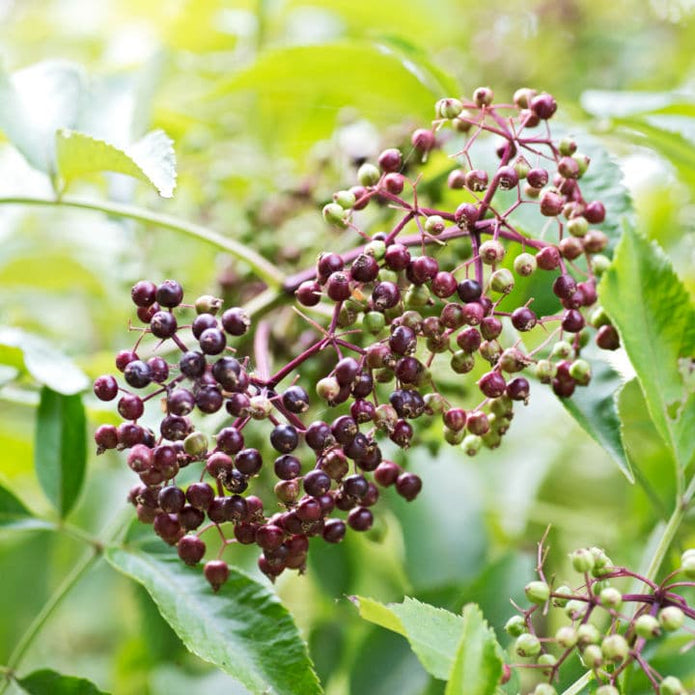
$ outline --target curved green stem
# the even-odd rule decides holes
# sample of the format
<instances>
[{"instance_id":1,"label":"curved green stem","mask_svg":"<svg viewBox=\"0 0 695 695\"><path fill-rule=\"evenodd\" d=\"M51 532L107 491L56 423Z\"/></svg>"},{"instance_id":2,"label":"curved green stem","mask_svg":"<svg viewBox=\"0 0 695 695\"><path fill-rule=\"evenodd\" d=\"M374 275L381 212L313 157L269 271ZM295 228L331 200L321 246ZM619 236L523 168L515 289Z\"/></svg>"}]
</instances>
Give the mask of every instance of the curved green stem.
<instances>
[{"instance_id":1,"label":"curved green stem","mask_svg":"<svg viewBox=\"0 0 695 695\"><path fill-rule=\"evenodd\" d=\"M75 197L66 197L55 199L24 196L0 197L0 205L16 204L30 206L69 207L96 211L153 225L183 233L213 245L248 264L259 277L272 287L281 287L285 277L273 264L245 245L200 225L182 221L172 216L153 212L134 206L110 202L92 201Z\"/></svg>"},{"instance_id":2,"label":"curved green stem","mask_svg":"<svg viewBox=\"0 0 695 695\"><path fill-rule=\"evenodd\" d=\"M99 559L101 551L93 550L85 555L74 567L71 573L65 578L22 636L9 658L5 668L4 680L0 686L0 694L6 690L16 670L35 638L39 633L48 619L65 597L78 582L92 565Z\"/></svg>"}]
</instances>

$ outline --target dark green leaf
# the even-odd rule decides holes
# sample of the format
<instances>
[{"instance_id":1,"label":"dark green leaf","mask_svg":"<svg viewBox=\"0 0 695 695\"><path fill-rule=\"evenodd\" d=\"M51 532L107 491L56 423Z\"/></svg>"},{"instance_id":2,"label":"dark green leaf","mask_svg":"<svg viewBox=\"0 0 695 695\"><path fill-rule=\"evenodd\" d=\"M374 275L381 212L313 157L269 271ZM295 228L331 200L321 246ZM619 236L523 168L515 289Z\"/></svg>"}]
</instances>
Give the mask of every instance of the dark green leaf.
<instances>
[{"instance_id":1,"label":"dark green leaf","mask_svg":"<svg viewBox=\"0 0 695 695\"><path fill-rule=\"evenodd\" d=\"M163 131L153 131L126 149L121 149L105 141L77 131L62 129L56 133L56 146L58 170L63 180L69 183L73 179L88 174L109 171L123 174L137 178L153 185L162 197L172 197L176 179L175 157L171 141Z\"/></svg>"},{"instance_id":2,"label":"dark green leaf","mask_svg":"<svg viewBox=\"0 0 695 695\"><path fill-rule=\"evenodd\" d=\"M455 659L445 693L445 695L492 695L496 690L502 671L502 654L494 633L487 624L479 607L474 604L467 604L463 611L463 630L458 646Z\"/></svg>"},{"instance_id":3,"label":"dark green leaf","mask_svg":"<svg viewBox=\"0 0 695 695\"><path fill-rule=\"evenodd\" d=\"M254 693L268 693L308 695L322 692L304 644L290 615L270 590L232 567L225 585L215 594L198 569L185 567L176 556L158 556L134 550L111 547L106 550L106 558L113 567L142 584L153 598L163 616L190 650L236 678Z\"/></svg>"},{"instance_id":4,"label":"dark green leaf","mask_svg":"<svg viewBox=\"0 0 695 695\"><path fill-rule=\"evenodd\" d=\"M86 419L81 397L77 394L67 396L56 392L47 387L43 387L38 410L34 452L34 459L38 480L44 492L62 517L66 516L74 507L83 485L86 462Z\"/></svg>"},{"instance_id":5,"label":"dark green leaf","mask_svg":"<svg viewBox=\"0 0 695 695\"><path fill-rule=\"evenodd\" d=\"M50 528L51 525L33 515L30 510L25 507L23 503L8 490L4 487L0 485L0 530L10 529L17 530L32 530L46 528Z\"/></svg>"},{"instance_id":6,"label":"dark green leaf","mask_svg":"<svg viewBox=\"0 0 695 695\"><path fill-rule=\"evenodd\" d=\"M37 382L46 386L56 392L66 395L75 394L87 388L89 382L85 374L67 357L53 348L48 342L41 338L16 328L6 327L0 329L0 363L27 370Z\"/></svg>"},{"instance_id":7,"label":"dark green leaf","mask_svg":"<svg viewBox=\"0 0 695 695\"><path fill-rule=\"evenodd\" d=\"M428 673L442 680L448 679L455 661L461 636L465 626L463 618L455 614L408 597L401 603L383 604L368 598L354 597L354 601L358 607L361 617L368 621L404 636Z\"/></svg>"},{"instance_id":8,"label":"dark green leaf","mask_svg":"<svg viewBox=\"0 0 695 695\"><path fill-rule=\"evenodd\" d=\"M673 269L669 259L659 246L627 226L613 263L605 274L599 287L600 300L618 330L623 345L636 371L650 414L659 433L672 453L678 466L683 468L689 464L695 453L695 391L688 375L692 369L695 352L695 309L683 284Z\"/></svg>"},{"instance_id":9,"label":"dark green leaf","mask_svg":"<svg viewBox=\"0 0 695 695\"><path fill-rule=\"evenodd\" d=\"M618 372L609 364L599 357L598 350L584 353L588 357L595 357L591 359L592 377L589 387L577 389L571 398L560 399L565 407L583 429L609 453L629 482L635 482L628 457L623 445L620 429L620 419L617 406L617 397L623 385L623 380Z\"/></svg>"},{"instance_id":10,"label":"dark green leaf","mask_svg":"<svg viewBox=\"0 0 695 695\"><path fill-rule=\"evenodd\" d=\"M83 678L63 675L50 669L42 669L33 672L27 676L17 680L21 687L31 695L104 695L105 691L101 690L91 682Z\"/></svg>"}]
</instances>

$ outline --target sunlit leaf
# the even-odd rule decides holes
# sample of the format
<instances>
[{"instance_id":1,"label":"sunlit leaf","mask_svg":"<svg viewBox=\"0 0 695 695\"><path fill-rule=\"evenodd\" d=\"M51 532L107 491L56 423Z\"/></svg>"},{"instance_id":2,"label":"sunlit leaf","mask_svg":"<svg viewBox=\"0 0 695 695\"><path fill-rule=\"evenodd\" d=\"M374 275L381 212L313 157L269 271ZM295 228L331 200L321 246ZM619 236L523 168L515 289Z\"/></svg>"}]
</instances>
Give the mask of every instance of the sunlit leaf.
<instances>
[{"instance_id":1,"label":"sunlit leaf","mask_svg":"<svg viewBox=\"0 0 695 695\"><path fill-rule=\"evenodd\" d=\"M34 457L37 476L43 491L62 517L66 516L74 506L80 494L84 480L86 461L86 418L80 394L64 395L45 387L41 390L41 398L38 410L34 451Z\"/></svg>"},{"instance_id":2,"label":"sunlit leaf","mask_svg":"<svg viewBox=\"0 0 695 695\"><path fill-rule=\"evenodd\" d=\"M163 131L153 131L126 149L120 149L104 141L76 131L62 129L56 133L57 164L60 175L67 182L84 175L108 171L124 174L147 182L154 186L162 197L172 197L176 179L175 159L172 142Z\"/></svg>"},{"instance_id":3,"label":"sunlit leaf","mask_svg":"<svg viewBox=\"0 0 695 695\"><path fill-rule=\"evenodd\" d=\"M304 644L290 615L270 589L256 582L234 568L230 568L229 580L215 594L198 569L187 567L175 556L155 555L136 550L112 547L106 550L106 558L113 567L142 584L153 598L161 613L189 650L235 677L253 693L276 693L280 695L312 695L322 692Z\"/></svg>"},{"instance_id":4,"label":"sunlit leaf","mask_svg":"<svg viewBox=\"0 0 695 695\"><path fill-rule=\"evenodd\" d=\"M6 327L0 327L0 363L15 367L21 370L26 370L37 382L46 386L56 392L66 395L75 394L87 388L89 382L85 374L68 358L53 347L44 339L16 328Z\"/></svg>"}]
</instances>

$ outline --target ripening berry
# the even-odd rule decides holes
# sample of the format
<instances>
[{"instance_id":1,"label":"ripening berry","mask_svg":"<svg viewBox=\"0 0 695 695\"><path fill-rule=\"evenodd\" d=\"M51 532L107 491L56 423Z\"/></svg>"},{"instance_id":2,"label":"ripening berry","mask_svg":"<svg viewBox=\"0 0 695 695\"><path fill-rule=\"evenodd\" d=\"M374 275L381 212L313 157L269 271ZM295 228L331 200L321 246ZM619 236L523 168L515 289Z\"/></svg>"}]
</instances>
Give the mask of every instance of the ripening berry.
<instances>
[{"instance_id":1,"label":"ripening berry","mask_svg":"<svg viewBox=\"0 0 695 695\"><path fill-rule=\"evenodd\" d=\"M543 604L548 601L550 594L550 587L545 581L532 581L527 584L524 589L526 596L530 602L537 604Z\"/></svg>"},{"instance_id":2,"label":"ripening berry","mask_svg":"<svg viewBox=\"0 0 695 695\"><path fill-rule=\"evenodd\" d=\"M205 554L206 547L204 542L198 537L191 535L186 535L179 539L177 546L178 554L185 564L192 566L198 564Z\"/></svg>"},{"instance_id":3,"label":"ripening berry","mask_svg":"<svg viewBox=\"0 0 695 695\"><path fill-rule=\"evenodd\" d=\"M664 677L660 684L659 693L661 695L688 695L688 690L683 685L680 679L674 676L669 675L669 676Z\"/></svg>"},{"instance_id":4,"label":"ripening berry","mask_svg":"<svg viewBox=\"0 0 695 695\"><path fill-rule=\"evenodd\" d=\"M214 591L217 592L228 579L229 575L229 568L226 562L219 560L213 560L206 563L204 567L204 574Z\"/></svg>"},{"instance_id":5,"label":"ripening berry","mask_svg":"<svg viewBox=\"0 0 695 695\"><path fill-rule=\"evenodd\" d=\"M460 100L453 98L443 98L438 101L435 106L435 111L438 118L449 119L455 119L463 110L463 105Z\"/></svg>"},{"instance_id":6,"label":"ripening berry","mask_svg":"<svg viewBox=\"0 0 695 695\"><path fill-rule=\"evenodd\" d=\"M618 634L612 634L604 638L601 644L601 653L604 659L610 662L619 663L623 661L628 657L630 649L628 643L622 635Z\"/></svg>"},{"instance_id":7,"label":"ripening berry","mask_svg":"<svg viewBox=\"0 0 695 695\"><path fill-rule=\"evenodd\" d=\"M490 265L498 263L502 261L505 255L505 248L498 240L489 240L484 242L480 245L479 252L480 257L483 263Z\"/></svg>"},{"instance_id":8,"label":"ripening berry","mask_svg":"<svg viewBox=\"0 0 695 695\"><path fill-rule=\"evenodd\" d=\"M683 626L685 617L683 611L676 606L668 606L659 611L658 618L659 622L662 628L667 631L675 631L679 629Z\"/></svg>"},{"instance_id":9,"label":"ripening berry","mask_svg":"<svg viewBox=\"0 0 695 695\"><path fill-rule=\"evenodd\" d=\"M541 644L539 640L536 636L529 633L524 633L519 636L515 642L514 647L515 653L521 657L533 657L538 655L541 650Z\"/></svg>"}]
</instances>

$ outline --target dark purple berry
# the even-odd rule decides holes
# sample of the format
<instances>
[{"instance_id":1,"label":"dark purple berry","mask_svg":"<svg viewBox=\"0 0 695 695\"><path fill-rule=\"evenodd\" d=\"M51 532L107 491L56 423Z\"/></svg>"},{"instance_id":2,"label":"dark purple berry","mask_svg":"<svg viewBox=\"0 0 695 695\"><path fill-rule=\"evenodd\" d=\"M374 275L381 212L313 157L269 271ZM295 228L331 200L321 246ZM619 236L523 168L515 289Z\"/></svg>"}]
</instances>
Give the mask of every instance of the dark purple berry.
<instances>
[{"instance_id":1,"label":"dark purple berry","mask_svg":"<svg viewBox=\"0 0 695 695\"><path fill-rule=\"evenodd\" d=\"M428 256L421 256L411 260L406 269L406 277L414 284L419 285L424 284L432 280L436 276L439 271L439 264L435 258Z\"/></svg>"},{"instance_id":2,"label":"dark purple berry","mask_svg":"<svg viewBox=\"0 0 695 695\"><path fill-rule=\"evenodd\" d=\"M605 219L605 215L606 213L604 205L598 201L592 201L586 205L584 210L583 215L590 224L601 224Z\"/></svg>"},{"instance_id":3,"label":"dark purple berry","mask_svg":"<svg viewBox=\"0 0 695 695\"><path fill-rule=\"evenodd\" d=\"M374 471L374 478L379 485L386 487L395 483L398 477L402 472L402 468L392 461L382 461Z\"/></svg>"},{"instance_id":4,"label":"dark purple berry","mask_svg":"<svg viewBox=\"0 0 695 695\"><path fill-rule=\"evenodd\" d=\"M357 474L345 478L342 482L342 487L344 494L345 494L360 500L367 494L369 484L364 476Z\"/></svg>"},{"instance_id":5,"label":"dark purple berry","mask_svg":"<svg viewBox=\"0 0 695 695\"><path fill-rule=\"evenodd\" d=\"M172 545L176 544L183 534L183 530L177 517L174 514L160 513L154 517L154 530L167 544Z\"/></svg>"},{"instance_id":6,"label":"dark purple berry","mask_svg":"<svg viewBox=\"0 0 695 695\"><path fill-rule=\"evenodd\" d=\"M478 329L471 327L460 332L456 338L457 345L463 350L468 353L473 353L478 350L482 342L481 334Z\"/></svg>"},{"instance_id":7,"label":"dark purple berry","mask_svg":"<svg viewBox=\"0 0 695 695\"><path fill-rule=\"evenodd\" d=\"M198 537L191 535L185 535L178 541L177 548L179 557L186 565L193 566L199 563L205 553L206 547L204 542Z\"/></svg>"},{"instance_id":8,"label":"dark purple berry","mask_svg":"<svg viewBox=\"0 0 695 695\"><path fill-rule=\"evenodd\" d=\"M359 424L367 423L373 420L376 410L375 405L370 401L359 399L353 402L350 408L350 413L353 419Z\"/></svg>"},{"instance_id":9,"label":"dark purple berry","mask_svg":"<svg viewBox=\"0 0 695 695\"><path fill-rule=\"evenodd\" d=\"M132 423L122 423L118 428L117 432L118 440L118 444L123 448L128 448L140 443L144 443L144 436L145 432L143 428Z\"/></svg>"},{"instance_id":10,"label":"dark purple berry","mask_svg":"<svg viewBox=\"0 0 695 695\"><path fill-rule=\"evenodd\" d=\"M214 591L217 592L227 580L229 576L229 569L226 562L219 560L214 560L206 563L204 567L204 575Z\"/></svg>"},{"instance_id":11,"label":"dark purple berry","mask_svg":"<svg viewBox=\"0 0 695 695\"><path fill-rule=\"evenodd\" d=\"M458 431L463 430L466 424L467 416L465 411L461 408L451 408L443 413L443 420L446 427L454 431Z\"/></svg>"},{"instance_id":12,"label":"dark purple berry","mask_svg":"<svg viewBox=\"0 0 695 695\"><path fill-rule=\"evenodd\" d=\"M527 174L526 180L529 186L535 189L540 189L547 185L549 179L547 170L540 168L532 168Z\"/></svg>"},{"instance_id":13,"label":"dark purple berry","mask_svg":"<svg viewBox=\"0 0 695 695\"><path fill-rule=\"evenodd\" d=\"M166 280L158 286L156 290L156 300L162 307L172 308L178 306L181 302L183 298L183 290L181 285L177 282L173 280Z\"/></svg>"},{"instance_id":14,"label":"dark purple berry","mask_svg":"<svg viewBox=\"0 0 695 695\"><path fill-rule=\"evenodd\" d=\"M190 505L185 505L183 509L179 512L177 516L182 527L186 531L194 530L200 526L205 520L205 512Z\"/></svg>"},{"instance_id":15,"label":"dark purple berry","mask_svg":"<svg viewBox=\"0 0 695 695\"><path fill-rule=\"evenodd\" d=\"M330 519L325 522L322 534L324 540L330 543L338 543L342 541L346 532L346 525L341 519Z\"/></svg>"},{"instance_id":16,"label":"dark purple berry","mask_svg":"<svg viewBox=\"0 0 695 695\"><path fill-rule=\"evenodd\" d=\"M282 528L274 524L269 523L257 528L255 541L263 550L273 550L279 547L282 543L284 539L284 532Z\"/></svg>"},{"instance_id":17,"label":"dark purple berry","mask_svg":"<svg viewBox=\"0 0 695 695\"><path fill-rule=\"evenodd\" d=\"M337 254L330 252L320 254L320 255L317 261L317 273L319 282L324 283L332 273L343 271L344 265L343 259Z\"/></svg>"},{"instance_id":18,"label":"dark purple berry","mask_svg":"<svg viewBox=\"0 0 695 695\"><path fill-rule=\"evenodd\" d=\"M336 302L341 302L350 298L351 293L349 277L346 273L339 271L330 275L326 282L326 291L329 298Z\"/></svg>"},{"instance_id":19,"label":"dark purple berry","mask_svg":"<svg viewBox=\"0 0 695 695\"><path fill-rule=\"evenodd\" d=\"M123 372L128 364L131 362L139 359L137 355L134 351L128 350L123 350L118 352L115 359L115 365L119 372Z\"/></svg>"},{"instance_id":20,"label":"dark purple berry","mask_svg":"<svg viewBox=\"0 0 695 695\"><path fill-rule=\"evenodd\" d=\"M157 383L163 383L169 378L169 367L166 361L161 357L157 356L153 356L146 362L150 370L151 379Z\"/></svg>"},{"instance_id":21,"label":"dark purple berry","mask_svg":"<svg viewBox=\"0 0 695 695\"><path fill-rule=\"evenodd\" d=\"M507 384L504 378L498 371L492 371L483 375L478 382L478 386L483 394L484 395L489 398L496 398L502 396L505 392Z\"/></svg>"},{"instance_id":22,"label":"dark purple berry","mask_svg":"<svg viewBox=\"0 0 695 695\"><path fill-rule=\"evenodd\" d=\"M212 355L216 355L222 353L226 346L226 338L223 332L217 328L208 328L203 331L198 339L201 351L205 354Z\"/></svg>"},{"instance_id":23,"label":"dark purple berry","mask_svg":"<svg viewBox=\"0 0 695 695\"><path fill-rule=\"evenodd\" d=\"M144 414L144 404L141 398L132 394L126 394L119 399L117 407L119 413L125 420L137 420Z\"/></svg>"},{"instance_id":24,"label":"dark purple berry","mask_svg":"<svg viewBox=\"0 0 695 695\"><path fill-rule=\"evenodd\" d=\"M417 338L415 332L409 327L402 325L397 325L392 331L388 341L390 349L396 354L401 355L408 355L414 352L417 346Z\"/></svg>"},{"instance_id":25,"label":"dark purple berry","mask_svg":"<svg viewBox=\"0 0 695 695\"><path fill-rule=\"evenodd\" d=\"M322 421L315 421L308 426L305 433L305 441L310 448L318 452L322 451L335 443L331 428L328 424Z\"/></svg>"},{"instance_id":26,"label":"dark purple berry","mask_svg":"<svg viewBox=\"0 0 695 695\"><path fill-rule=\"evenodd\" d=\"M570 333L579 333L585 325L585 320L581 312L575 309L571 309L566 312L561 323L562 329Z\"/></svg>"},{"instance_id":27,"label":"dark purple berry","mask_svg":"<svg viewBox=\"0 0 695 695\"><path fill-rule=\"evenodd\" d=\"M477 192L483 191L487 188L489 179L487 172L480 169L475 169L466 173L465 178L466 187L472 191Z\"/></svg>"},{"instance_id":28,"label":"dark purple berry","mask_svg":"<svg viewBox=\"0 0 695 695\"><path fill-rule=\"evenodd\" d=\"M213 488L207 483L199 482L190 484L186 491L186 498L192 507L199 510L206 511L212 502L215 496Z\"/></svg>"},{"instance_id":29,"label":"dark purple berry","mask_svg":"<svg viewBox=\"0 0 695 695\"><path fill-rule=\"evenodd\" d=\"M262 469L262 458L260 452L254 448L248 448L242 450L236 454L234 461L237 470L247 476L255 475Z\"/></svg>"},{"instance_id":30,"label":"dark purple berry","mask_svg":"<svg viewBox=\"0 0 695 695\"><path fill-rule=\"evenodd\" d=\"M292 413L298 414L306 412L309 408L310 403L308 394L304 388L297 385L292 385L282 394L282 403L285 408Z\"/></svg>"},{"instance_id":31,"label":"dark purple berry","mask_svg":"<svg viewBox=\"0 0 695 695\"><path fill-rule=\"evenodd\" d=\"M134 304L139 307L148 307L155 302L157 288L155 284L149 281L139 281L131 288L131 298Z\"/></svg>"},{"instance_id":32,"label":"dark purple berry","mask_svg":"<svg viewBox=\"0 0 695 695\"><path fill-rule=\"evenodd\" d=\"M295 293L298 302L304 306L310 307L319 304L321 297L321 287L319 283L315 281L305 281L299 285Z\"/></svg>"},{"instance_id":33,"label":"dark purple berry","mask_svg":"<svg viewBox=\"0 0 695 695\"><path fill-rule=\"evenodd\" d=\"M317 499L312 497L305 497L300 502L296 509L296 514L299 519L304 522L314 522L319 520L322 518L323 512L321 505Z\"/></svg>"},{"instance_id":34,"label":"dark purple berry","mask_svg":"<svg viewBox=\"0 0 695 695\"><path fill-rule=\"evenodd\" d=\"M196 317L193 322L191 328L193 335L196 339L199 339L202 333L206 330L211 328L218 329L219 325L217 319L211 314L205 313Z\"/></svg>"},{"instance_id":35,"label":"dark purple berry","mask_svg":"<svg viewBox=\"0 0 695 695\"><path fill-rule=\"evenodd\" d=\"M225 311L222 315L221 320L224 330L232 336L243 336L248 330L251 323L249 316L242 308L234 307Z\"/></svg>"},{"instance_id":36,"label":"dark purple berry","mask_svg":"<svg viewBox=\"0 0 695 695\"><path fill-rule=\"evenodd\" d=\"M101 425L96 430L94 434L94 438L98 448L98 453L102 453L104 450L111 449L115 449L118 445L119 441L118 436L118 431L116 427L112 425Z\"/></svg>"},{"instance_id":37,"label":"dark purple berry","mask_svg":"<svg viewBox=\"0 0 695 695\"><path fill-rule=\"evenodd\" d=\"M331 426L331 431L336 441L341 444L347 444L351 442L359 432L358 426L355 420L349 415L343 415L334 420Z\"/></svg>"},{"instance_id":38,"label":"dark purple berry","mask_svg":"<svg viewBox=\"0 0 695 695\"><path fill-rule=\"evenodd\" d=\"M389 435L390 439L401 448L405 449L409 448L414 432L412 427L405 419L398 419ZM360 467L364 469L364 465Z\"/></svg>"},{"instance_id":39,"label":"dark purple berry","mask_svg":"<svg viewBox=\"0 0 695 695\"><path fill-rule=\"evenodd\" d=\"M235 358L229 357L222 357L213 364L211 372L214 379L227 391L237 390L240 386L240 380L242 372L242 368L239 362Z\"/></svg>"},{"instance_id":40,"label":"dark purple berry","mask_svg":"<svg viewBox=\"0 0 695 695\"><path fill-rule=\"evenodd\" d=\"M408 501L412 501L419 493L422 487L422 480L415 474L406 472L402 472L397 478L395 482L396 492L402 497Z\"/></svg>"},{"instance_id":41,"label":"dark purple berry","mask_svg":"<svg viewBox=\"0 0 695 695\"><path fill-rule=\"evenodd\" d=\"M462 310L462 317L466 325L476 326L480 324L485 316L485 309L481 303L477 301L472 301L463 305Z\"/></svg>"},{"instance_id":42,"label":"dark purple berry","mask_svg":"<svg viewBox=\"0 0 695 695\"><path fill-rule=\"evenodd\" d=\"M372 512L368 509L363 507L356 507L348 513L347 521L349 526L356 531L366 531L370 529L374 521Z\"/></svg>"},{"instance_id":43,"label":"dark purple berry","mask_svg":"<svg viewBox=\"0 0 695 695\"><path fill-rule=\"evenodd\" d=\"M324 494L330 489L331 483L331 479L323 470L315 469L306 474L304 477L303 482L304 489L307 494L313 497L319 497Z\"/></svg>"},{"instance_id":44,"label":"dark purple berry","mask_svg":"<svg viewBox=\"0 0 695 695\"><path fill-rule=\"evenodd\" d=\"M158 499L158 506L165 512L172 514L174 514L182 510L186 501L185 493L178 487L173 485L162 488L159 492Z\"/></svg>"},{"instance_id":45,"label":"dark purple berry","mask_svg":"<svg viewBox=\"0 0 695 695\"><path fill-rule=\"evenodd\" d=\"M352 395L356 398L367 398L372 392L374 388L374 382L370 373L366 371L362 371L354 380L351 389Z\"/></svg>"},{"instance_id":46,"label":"dark purple berry","mask_svg":"<svg viewBox=\"0 0 695 695\"><path fill-rule=\"evenodd\" d=\"M167 411L171 414L181 416L186 415L193 411L195 404L195 398L191 392L187 389L179 388L169 393L167 400Z\"/></svg>"},{"instance_id":47,"label":"dark purple berry","mask_svg":"<svg viewBox=\"0 0 695 695\"><path fill-rule=\"evenodd\" d=\"M434 295L440 298L450 298L457 290L458 284L452 273L445 271L440 271L433 277L431 284L431 288Z\"/></svg>"},{"instance_id":48,"label":"dark purple berry","mask_svg":"<svg viewBox=\"0 0 695 695\"><path fill-rule=\"evenodd\" d=\"M169 338L175 334L177 329L177 323L176 319L172 313L165 311L157 311L152 317L150 323L150 329L153 335L159 338L164 339Z\"/></svg>"},{"instance_id":49,"label":"dark purple berry","mask_svg":"<svg viewBox=\"0 0 695 695\"><path fill-rule=\"evenodd\" d=\"M377 277L379 270L379 266L374 257L366 254L360 254L353 262L350 268L350 274L353 280L360 282L373 282Z\"/></svg>"},{"instance_id":50,"label":"dark purple berry","mask_svg":"<svg viewBox=\"0 0 695 695\"><path fill-rule=\"evenodd\" d=\"M577 283L571 275L564 274L557 277L554 281L552 287L553 292L559 299L569 299L577 290Z\"/></svg>"},{"instance_id":51,"label":"dark purple berry","mask_svg":"<svg viewBox=\"0 0 695 695\"><path fill-rule=\"evenodd\" d=\"M105 375L97 378L94 383L93 388L95 394L99 400L106 401L110 401L117 397L118 391L118 384L115 378L110 375Z\"/></svg>"},{"instance_id":52,"label":"dark purple berry","mask_svg":"<svg viewBox=\"0 0 695 695\"><path fill-rule=\"evenodd\" d=\"M554 246L547 246L540 250L535 256L538 267L544 270L555 270L560 266L561 260L561 255L559 249Z\"/></svg>"},{"instance_id":53,"label":"dark purple berry","mask_svg":"<svg viewBox=\"0 0 695 695\"><path fill-rule=\"evenodd\" d=\"M617 350L620 346L620 339L616 329L611 325L603 325L598 330L596 337L596 343L601 349L612 350Z\"/></svg>"},{"instance_id":54,"label":"dark purple berry","mask_svg":"<svg viewBox=\"0 0 695 695\"><path fill-rule=\"evenodd\" d=\"M334 370L334 375L337 381L340 386L350 386L359 372L360 372L360 365L358 361L351 357L345 357L338 362Z\"/></svg>"},{"instance_id":55,"label":"dark purple berry","mask_svg":"<svg viewBox=\"0 0 695 695\"><path fill-rule=\"evenodd\" d=\"M292 451L298 446L299 440L298 432L294 426L287 424L280 424L273 429L270 436L271 445L280 453L288 453Z\"/></svg>"},{"instance_id":56,"label":"dark purple berry","mask_svg":"<svg viewBox=\"0 0 695 695\"><path fill-rule=\"evenodd\" d=\"M236 428L231 426L222 429L216 436L216 443L218 448L225 453L232 456L241 451L244 445L244 438L242 433Z\"/></svg>"},{"instance_id":57,"label":"dark purple berry","mask_svg":"<svg viewBox=\"0 0 695 695\"><path fill-rule=\"evenodd\" d=\"M160 422L160 432L163 437L171 441L176 441L183 440L192 431L192 426L189 420L185 417L173 415L168 415Z\"/></svg>"},{"instance_id":58,"label":"dark purple berry","mask_svg":"<svg viewBox=\"0 0 695 695\"><path fill-rule=\"evenodd\" d=\"M557 104L554 98L550 94L544 93L532 98L529 106L532 112L540 119L545 120L551 118L557 109Z\"/></svg>"},{"instance_id":59,"label":"dark purple berry","mask_svg":"<svg viewBox=\"0 0 695 695\"><path fill-rule=\"evenodd\" d=\"M399 243L393 243L387 247L384 257L384 262L387 268L394 271L400 271L405 269L411 261L411 254L407 247Z\"/></svg>"},{"instance_id":60,"label":"dark purple berry","mask_svg":"<svg viewBox=\"0 0 695 695\"><path fill-rule=\"evenodd\" d=\"M127 464L134 472L139 474L151 468L153 464L153 453L151 448L143 444L135 444L130 450L127 459Z\"/></svg>"},{"instance_id":61,"label":"dark purple berry","mask_svg":"<svg viewBox=\"0 0 695 695\"><path fill-rule=\"evenodd\" d=\"M195 351L188 351L182 355L179 361L179 367L183 375L191 379L195 379L201 376L205 372L206 364L205 356L201 352Z\"/></svg>"},{"instance_id":62,"label":"dark purple berry","mask_svg":"<svg viewBox=\"0 0 695 695\"><path fill-rule=\"evenodd\" d=\"M511 320L514 327L521 332L529 331L537 324L537 316L532 310L527 307L519 307L513 311L511 315Z\"/></svg>"},{"instance_id":63,"label":"dark purple berry","mask_svg":"<svg viewBox=\"0 0 695 695\"><path fill-rule=\"evenodd\" d=\"M481 411L472 411L468 414L467 421L467 427L470 433L472 434L481 436L487 433L490 429L489 419L485 413Z\"/></svg>"},{"instance_id":64,"label":"dark purple berry","mask_svg":"<svg viewBox=\"0 0 695 695\"><path fill-rule=\"evenodd\" d=\"M375 310L382 311L395 307L401 299L400 291L397 285L389 281L385 281L376 284L372 292L372 303Z\"/></svg>"},{"instance_id":65,"label":"dark purple berry","mask_svg":"<svg viewBox=\"0 0 695 695\"><path fill-rule=\"evenodd\" d=\"M140 360L135 360L130 362L129 362L124 371L124 377L127 383L134 388L143 388L151 383L151 372L148 365Z\"/></svg>"},{"instance_id":66,"label":"dark purple berry","mask_svg":"<svg viewBox=\"0 0 695 695\"><path fill-rule=\"evenodd\" d=\"M530 394L530 385L527 379L523 377L516 377L507 384L506 393L513 400L527 402Z\"/></svg>"},{"instance_id":67,"label":"dark purple berry","mask_svg":"<svg viewBox=\"0 0 695 695\"><path fill-rule=\"evenodd\" d=\"M402 156L399 150L395 148L390 148L381 152L378 158L378 163L383 172L396 172L402 167Z\"/></svg>"},{"instance_id":68,"label":"dark purple berry","mask_svg":"<svg viewBox=\"0 0 695 695\"><path fill-rule=\"evenodd\" d=\"M301 473L301 462L294 456L286 454L275 459L274 466L275 475L282 480L291 480L297 478Z\"/></svg>"},{"instance_id":69,"label":"dark purple berry","mask_svg":"<svg viewBox=\"0 0 695 695\"><path fill-rule=\"evenodd\" d=\"M214 413L220 410L224 402L224 399L218 387L205 387L207 388L202 388L196 393L195 402L198 409L203 413L210 414Z\"/></svg>"}]
</instances>

